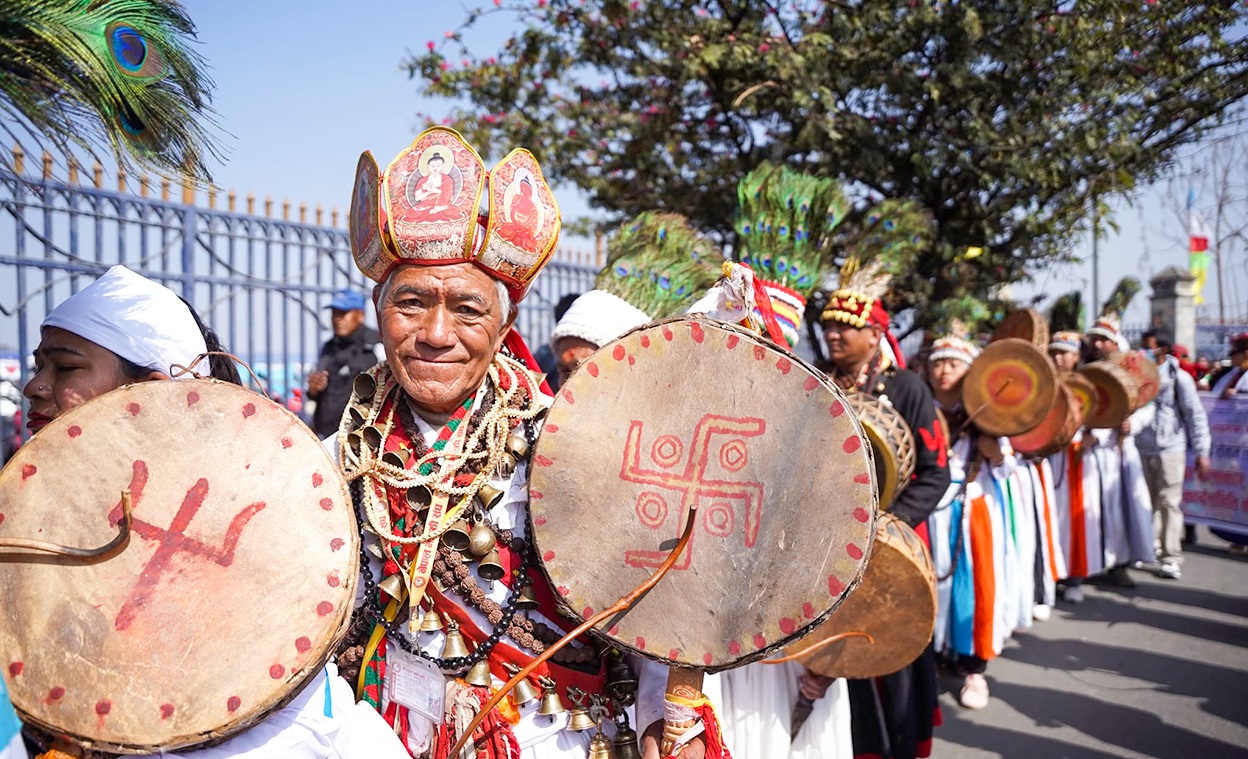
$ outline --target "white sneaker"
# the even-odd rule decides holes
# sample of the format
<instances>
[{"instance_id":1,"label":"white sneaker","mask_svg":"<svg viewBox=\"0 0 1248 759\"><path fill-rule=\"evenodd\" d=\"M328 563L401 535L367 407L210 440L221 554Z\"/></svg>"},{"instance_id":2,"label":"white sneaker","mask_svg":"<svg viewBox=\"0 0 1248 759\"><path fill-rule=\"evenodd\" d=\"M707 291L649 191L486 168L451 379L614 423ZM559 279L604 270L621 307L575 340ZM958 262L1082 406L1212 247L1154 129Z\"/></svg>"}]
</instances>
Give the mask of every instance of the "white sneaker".
<instances>
[{"instance_id":1,"label":"white sneaker","mask_svg":"<svg viewBox=\"0 0 1248 759\"><path fill-rule=\"evenodd\" d=\"M1167 579L1177 580L1181 578L1181 571L1179 565L1171 562L1163 562L1157 571L1157 575L1162 578Z\"/></svg>"},{"instance_id":2,"label":"white sneaker","mask_svg":"<svg viewBox=\"0 0 1248 759\"><path fill-rule=\"evenodd\" d=\"M1045 604L1037 604L1033 606L1032 616L1034 620L1041 622L1045 622L1050 619L1052 610L1051 607Z\"/></svg>"},{"instance_id":3,"label":"white sneaker","mask_svg":"<svg viewBox=\"0 0 1248 759\"><path fill-rule=\"evenodd\" d=\"M989 689L985 677L980 674L968 674L965 679L964 684L961 690L959 700L962 706L969 709L983 709L989 704Z\"/></svg>"}]
</instances>

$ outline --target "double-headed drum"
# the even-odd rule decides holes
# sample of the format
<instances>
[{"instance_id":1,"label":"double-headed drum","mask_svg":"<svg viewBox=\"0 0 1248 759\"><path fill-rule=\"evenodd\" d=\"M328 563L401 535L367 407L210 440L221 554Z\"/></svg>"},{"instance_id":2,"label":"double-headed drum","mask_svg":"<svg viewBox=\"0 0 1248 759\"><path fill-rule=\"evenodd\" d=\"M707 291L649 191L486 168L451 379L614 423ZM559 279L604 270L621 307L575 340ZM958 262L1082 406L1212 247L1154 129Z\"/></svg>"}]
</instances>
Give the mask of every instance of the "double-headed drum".
<instances>
[{"instance_id":1,"label":"double-headed drum","mask_svg":"<svg viewBox=\"0 0 1248 759\"><path fill-rule=\"evenodd\" d=\"M915 531L891 514L882 514L877 524L877 533L872 555L860 586L825 624L787 649L788 654L798 654L830 637L847 632L866 632L874 642L858 637L851 637L819 647L799 660L812 672L829 677L867 678L881 676L901 670L918 658L932 638L937 610L936 574L929 552Z\"/></svg>"},{"instance_id":2,"label":"double-headed drum","mask_svg":"<svg viewBox=\"0 0 1248 759\"><path fill-rule=\"evenodd\" d=\"M345 483L317 438L288 410L237 386L209 380L169 380L136 384L105 394L55 419L22 448L0 473L0 646L13 701L27 722L95 749L125 754L180 749L212 743L250 726L294 696L306 679L321 669L352 610L358 558L358 530ZM118 538L125 497L133 504L129 536L103 555L80 559L32 549L30 541L82 549L106 546Z\"/></svg>"},{"instance_id":3,"label":"double-headed drum","mask_svg":"<svg viewBox=\"0 0 1248 759\"><path fill-rule=\"evenodd\" d=\"M904 419L890 403L868 393L853 392L846 395L846 401L861 422L871 444L875 464L876 478L879 485L879 503L882 510L889 510L894 499L909 483L914 473L916 464L916 453L914 436Z\"/></svg>"}]
</instances>

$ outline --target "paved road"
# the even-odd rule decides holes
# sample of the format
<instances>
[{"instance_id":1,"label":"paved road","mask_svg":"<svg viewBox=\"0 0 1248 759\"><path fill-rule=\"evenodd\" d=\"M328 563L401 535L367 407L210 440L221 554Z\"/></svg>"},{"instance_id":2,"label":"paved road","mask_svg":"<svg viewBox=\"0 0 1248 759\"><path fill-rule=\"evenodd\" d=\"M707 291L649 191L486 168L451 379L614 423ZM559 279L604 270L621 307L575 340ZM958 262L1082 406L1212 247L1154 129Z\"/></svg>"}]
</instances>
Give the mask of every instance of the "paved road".
<instances>
[{"instance_id":1,"label":"paved road","mask_svg":"<svg viewBox=\"0 0 1248 759\"><path fill-rule=\"evenodd\" d=\"M1140 585L1131 591L1090 585L1082 606L1059 604L1051 620L1018 635L987 669L992 698L989 707L976 713L960 708L951 692L941 696L944 725L937 729L933 759L1094 759L1155 757L1162 759L1218 759L1248 756L1248 560L1228 556L1225 543L1201 528L1197 544L1187 556L1181 581L1164 581L1144 572L1132 572Z\"/></svg>"}]
</instances>

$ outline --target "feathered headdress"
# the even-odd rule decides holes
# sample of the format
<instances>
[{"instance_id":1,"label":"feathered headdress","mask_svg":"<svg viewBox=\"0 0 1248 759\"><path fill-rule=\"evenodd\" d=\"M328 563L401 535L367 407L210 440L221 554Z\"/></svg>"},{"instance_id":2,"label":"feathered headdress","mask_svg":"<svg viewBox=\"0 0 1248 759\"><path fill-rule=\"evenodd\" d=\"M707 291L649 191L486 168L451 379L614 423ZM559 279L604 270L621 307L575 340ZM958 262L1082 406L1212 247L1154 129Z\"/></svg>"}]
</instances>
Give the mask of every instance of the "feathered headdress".
<instances>
[{"instance_id":1,"label":"feathered headdress","mask_svg":"<svg viewBox=\"0 0 1248 759\"><path fill-rule=\"evenodd\" d=\"M651 321L683 313L694 301L715 283L722 270L723 256L718 247L695 231L684 216L669 213L645 212L632 221L621 226L611 244L607 265L596 277L594 289L578 297L556 326L551 338L552 344L563 337L577 337L601 347L628 331Z\"/></svg>"},{"instance_id":2,"label":"feathered headdress","mask_svg":"<svg viewBox=\"0 0 1248 759\"><path fill-rule=\"evenodd\" d=\"M1066 331L1081 332L1083 327L1083 315L1080 291L1076 290L1065 294L1056 299L1049 310L1049 319L1051 332Z\"/></svg>"},{"instance_id":3,"label":"feathered headdress","mask_svg":"<svg viewBox=\"0 0 1248 759\"><path fill-rule=\"evenodd\" d=\"M1140 280L1129 276L1120 280L1106 301L1100 315L1087 334L1103 337L1107 339L1117 341L1121 334L1121 321L1125 312L1131 301L1141 288Z\"/></svg>"},{"instance_id":4,"label":"feathered headdress","mask_svg":"<svg viewBox=\"0 0 1248 759\"><path fill-rule=\"evenodd\" d=\"M872 323L887 327L889 323L888 313L881 301L888 291L893 278L912 265L915 257L931 243L933 233L930 214L915 201L890 199L882 202L868 210L860 225L845 224L836 245L843 257L838 286L831 296L821 318L825 321L840 321L859 328Z\"/></svg>"},{"instance_id":5,"label":"feathered headdress","mask_svg":"<svg viewBox=\"0 0 1248 759\"><path fill-rule=\"evenodd\" d=\"M549 259L557 243L561 222L557 203L533 155L525 149L513 150L487 173L480 155L453 129L436 127L425 130L381 173L371 153L366 151L359 160L349 219L352 250L357 267L373 281L382 282L399 265L438 265L469 262L506 284L513 300L518 302ZM478 214L482 194L488 196L488 214Z\"/></svg>"},{"instance_id":6,"label":"feathered headdress","mask_svg":"<svg viewBox=\"0 0 1248 759\"><path fill-rule=\"evenodd\" d=\"M838 182L801 173L782 166L764 163L744 177L737 187L739 203L737 229L740 247L739 260L754 270L756 284L762 286L783 336L790 346L797 344L806 301L822 282L830 255L832 236L847 214L849 205ZM756 318L765 319L761 313L756 313Z\"/></svg>"},{"instance_id":7,"label":"feathered headdress","mask_svg":"<svg viewBox=\"0 0 1248 759\"><path fill-rule=\"evenodd\" d=\"M210 119L210 82L202 71L202 60L186 46L186 39L194 36L194 26L179 4L166 0L0 0L0 109L37 142L44 135L65 153L73 143L90 151L106 142L120 162L131 156L138 164L163 173L178 173L205 181L210 178L205 157L216 152L202 124ZM5 129L16 141L17 137L6 124Z\"/></svg>"}]
</instances>

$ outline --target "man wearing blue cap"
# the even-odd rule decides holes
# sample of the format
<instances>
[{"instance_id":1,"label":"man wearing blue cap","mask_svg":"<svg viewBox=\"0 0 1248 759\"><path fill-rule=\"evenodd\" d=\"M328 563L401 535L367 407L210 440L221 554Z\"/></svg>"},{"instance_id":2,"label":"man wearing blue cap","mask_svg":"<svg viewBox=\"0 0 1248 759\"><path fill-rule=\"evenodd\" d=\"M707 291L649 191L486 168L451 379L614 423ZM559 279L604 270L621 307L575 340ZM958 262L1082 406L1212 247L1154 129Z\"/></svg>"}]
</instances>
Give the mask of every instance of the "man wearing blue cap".
<instances>
[{"instance_id":1,"label":"man wearing blue cap","mask_svg":"<svg viewBox=\"0 0 1248 759\"><path fill-rule=\"evenodd\" d=\"M316 371L309 376L308 398L316 402L311 427L321 439L337 433L341 416L350 397L353 381L356 375L384 360L384 353L376 331L364 325L365 294L345 288L338 292L328 306L332 311L332 324L334 335L322 348Z\"/></svg>"}]
</instances>

